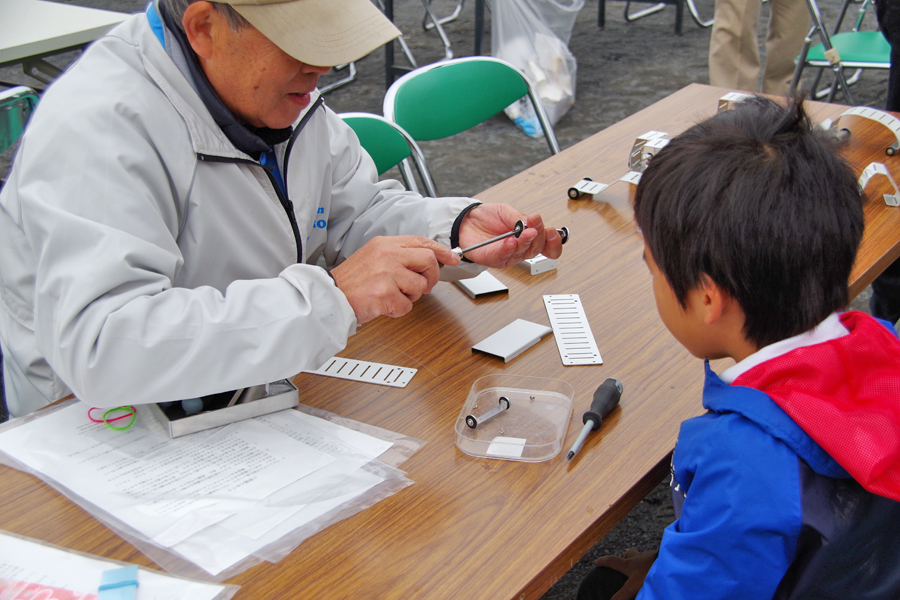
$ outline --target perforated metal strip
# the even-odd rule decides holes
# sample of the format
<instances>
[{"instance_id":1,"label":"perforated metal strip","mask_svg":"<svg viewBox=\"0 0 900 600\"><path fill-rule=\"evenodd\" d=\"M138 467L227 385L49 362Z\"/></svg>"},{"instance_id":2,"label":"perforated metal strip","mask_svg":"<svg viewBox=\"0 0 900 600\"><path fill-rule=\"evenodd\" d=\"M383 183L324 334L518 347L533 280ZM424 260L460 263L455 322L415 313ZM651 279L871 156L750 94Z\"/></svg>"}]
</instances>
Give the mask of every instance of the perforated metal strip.
<instances>
[{"instance_id":1,"label":"perforated metal strip","mask_svg":"<svg viewBox=\"0 0 900 600\"><path fill-rule=\"evenodd\" d=\"M416 373L417 369L392 365L376 363L338 357L333 357L317 371L306 371L315 374L394 387L405 387Z\"/></svg>"},{"instance_id":2,"label":"perforated metal strip","mask_svg":"<svg viewBox=\"0 0 900 600\"><path fill-rule=\"evenodd\" d=\"M602 364L603 362L590 327L579 296L575 294L568 295L543 295L544 302L551 324L562 361L565 366Z\"/></svg>"}]
</instances>

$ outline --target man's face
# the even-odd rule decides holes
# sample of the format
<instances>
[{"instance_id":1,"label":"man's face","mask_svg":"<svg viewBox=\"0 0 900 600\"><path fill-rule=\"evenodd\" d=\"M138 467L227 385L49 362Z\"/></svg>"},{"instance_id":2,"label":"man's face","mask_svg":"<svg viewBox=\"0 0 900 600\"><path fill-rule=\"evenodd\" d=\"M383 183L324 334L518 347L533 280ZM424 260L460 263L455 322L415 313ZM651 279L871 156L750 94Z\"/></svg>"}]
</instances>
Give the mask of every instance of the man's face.
<instances>
[{"instance_id":1,"label":"man's face","mask_svg":"<svg viewBox=\"0 0 900 600\"><path fill-rule=\"evenodd\" d=\"M316 88L319 76L329 71L331 67L318 67L305 64L288 55L252 26L236 31L232 30L224 17L216 13L212 16L211 35L212 52L207 58L200 56L201 64L211 84L225 105L241 122L257 127L264 126L275 129L288 127L296 121L302 111L310 102L310 93Z\"/></svg>"}]
</instances>

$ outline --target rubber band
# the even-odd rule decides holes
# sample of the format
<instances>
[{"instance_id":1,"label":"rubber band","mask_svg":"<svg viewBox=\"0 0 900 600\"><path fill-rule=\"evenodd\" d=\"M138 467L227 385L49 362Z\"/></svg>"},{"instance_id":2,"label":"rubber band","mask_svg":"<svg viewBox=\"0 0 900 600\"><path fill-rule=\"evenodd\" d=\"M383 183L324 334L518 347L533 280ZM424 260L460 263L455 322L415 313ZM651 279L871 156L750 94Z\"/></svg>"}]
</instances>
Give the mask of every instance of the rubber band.
<instances>
[{"instance_id":1,"label":"rubber band","mask_svg":"<svg viewBox=\"0 0 900 600\"><path fill-rule=\"evenodd\" d=\"M93 410L100 410L96 407L91 407L88 411L88 418L95 423L103 423L109 428L118 431L126 430L132 426L136 419L136 410L134 406L124 406L108 409L105 411L100 419L94 418L91 414ZM126 425L120 426L116 426L112 424L115 421L130 418L130 420ZM117 411L126 411L122 415L111 417L109 416Z\"/></svg>"}]
</instances>

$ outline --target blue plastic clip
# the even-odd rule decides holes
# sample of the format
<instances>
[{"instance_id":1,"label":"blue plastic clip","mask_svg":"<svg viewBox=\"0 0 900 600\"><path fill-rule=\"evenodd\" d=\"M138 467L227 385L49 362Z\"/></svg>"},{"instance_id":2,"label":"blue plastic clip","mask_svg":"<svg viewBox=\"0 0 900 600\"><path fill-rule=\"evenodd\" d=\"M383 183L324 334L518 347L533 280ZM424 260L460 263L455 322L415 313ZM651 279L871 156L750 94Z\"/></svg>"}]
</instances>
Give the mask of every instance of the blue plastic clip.
<instances>
[{"instance_id":1,"label":"blue plastic clip","mask_svg":"<svg viewBox=\"0 0 900 600\"><path fill-rule=\"evenodd\" d=\"M132 600L136 599L138 568L135 564L131 566L107 570L102 573L101 585L99 587L98 600Z\"/></svg>"}]
</instances>

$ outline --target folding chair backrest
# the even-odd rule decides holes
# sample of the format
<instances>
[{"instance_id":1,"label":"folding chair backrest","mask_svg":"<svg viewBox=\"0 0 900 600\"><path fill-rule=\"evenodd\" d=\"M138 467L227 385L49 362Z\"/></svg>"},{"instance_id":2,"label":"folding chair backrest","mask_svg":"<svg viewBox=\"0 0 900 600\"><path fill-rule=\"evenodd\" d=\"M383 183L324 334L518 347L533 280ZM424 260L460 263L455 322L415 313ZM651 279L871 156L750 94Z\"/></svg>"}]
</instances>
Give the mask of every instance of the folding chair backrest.
<instances>
[{"instance_id":1,"label":"folding chair backrest","mask_svg":"<svg viewBox=\"0 0 900 600\"><path fill-rule=\"evenodd\" d=\"M494 58L477 56L455 59L425 66L408 73L393 83L386 94L384 104L384 116L402 127L417 141L441 139L463 132L488 119L524 96L528 96L534 107L543 128L551 154L559 152L558 143L538 97L525 75L507 62Z\"/></svg>"},{"instance_id":2,"label":"folding chair backrest","mask_svg":"<svg viewBox=\"0 0 900 600\"><path fill-rule=\"evenodd\" d=\"M412 72L394 84L396 92L393 104L394 120L403 127L417 140L431 140L445 138L467 130L488 119L527 94L528 88L521 75L503 62L478 60L438 64L422 70Z\"/></svg>"},{"instance_id":3,"label":"folding chair backrest","mask_svg":"<svg viewBox=\"0 0 900 600\"><path fill-rule=\"evenodd\" d=\"M38 101L38 96L34 90L25 86L18 86L0 92L0 152L4 152L16 142L23 132L26 124Z\"/></svg>"},{"instance_id":4,"label":"folding chair backrest","mask_svg":"<svg viewBox=\"0 0 900 600\"><path fill-rule=\"evenodd\" d=\"M374 115L368 115L360 113L341 114L342 119L354 130L362 146L372 158L380 175L396 165L411 154L411 148L397 128L391 123Z\"/></svg>"},{"instance_id":5,"label":"folding chair backrest","mask_svg":"<svg viewBox=\"0 0 900 600\"><path fill-rule=\"evenodd\" d=\"M413 176L406 166L405 159L412 157L424 186L428 197L436 197L437 193L420 149L410 135L397 125L378 115L354 112L339 115L355 132L361 145L372 158L380 176L394 166L400 165L401 174L408 189L418 192Z\"/></svg>"}]
</instances>

